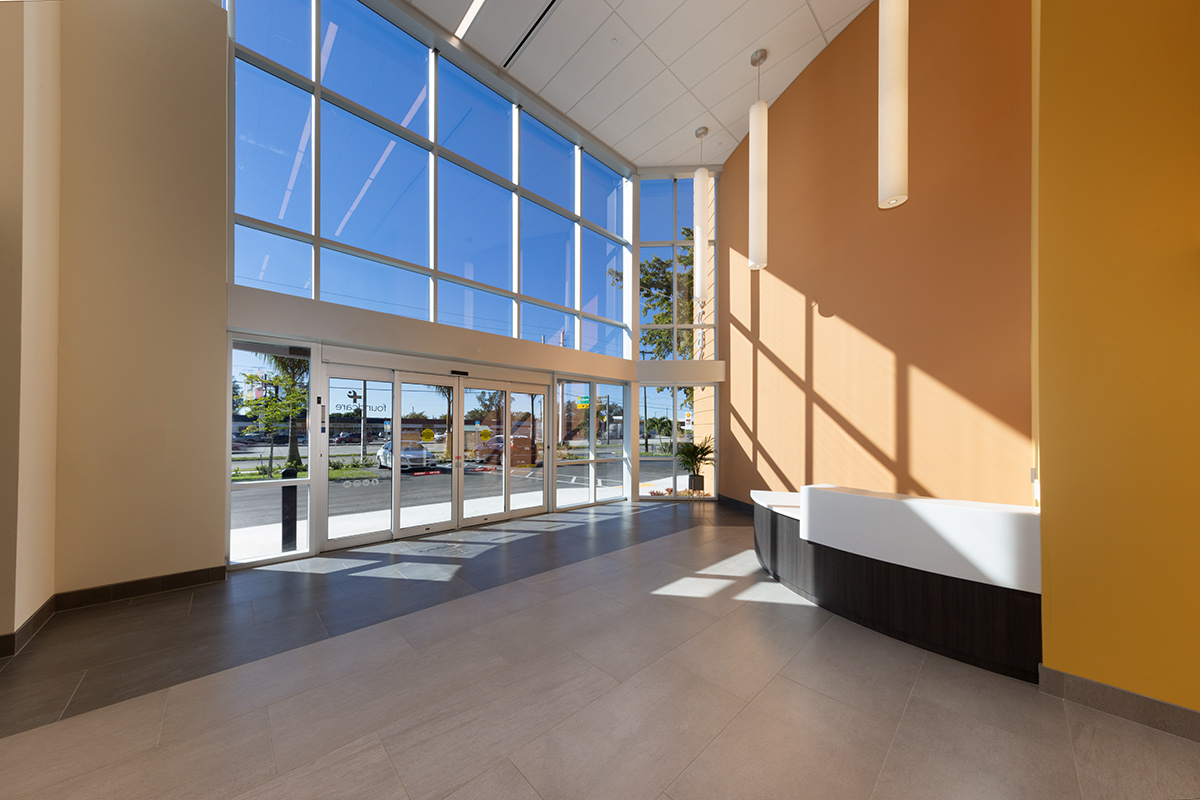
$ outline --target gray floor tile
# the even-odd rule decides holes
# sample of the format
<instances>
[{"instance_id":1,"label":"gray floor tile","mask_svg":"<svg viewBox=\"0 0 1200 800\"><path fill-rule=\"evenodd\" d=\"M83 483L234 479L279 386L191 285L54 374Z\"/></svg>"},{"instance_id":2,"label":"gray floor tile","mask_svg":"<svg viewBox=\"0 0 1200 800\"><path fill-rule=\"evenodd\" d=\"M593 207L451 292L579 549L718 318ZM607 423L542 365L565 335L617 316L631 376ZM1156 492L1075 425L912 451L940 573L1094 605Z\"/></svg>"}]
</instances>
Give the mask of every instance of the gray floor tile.
<instances>
[{"instance_id":1,"label":"gray floor tile","mask_svg":"<svg viewBox=\"0 0 1200 800\"><path fill-rule=\"evenodd\" d=\"M547 571L525 579L521 582L547 596L561 596L596 584L625 571L626 566L620 562L604 556L599 556Z\"/></svg>"},{"instance_id":2,"label":"gray floor tile","mask_svg":"<svg viewBox=\"0 0 1200 800\"><path fill-rule=\"evenodd\" d=\"M84 671L40 678L31 673L14 676L7 680L0 672L0 738L54 722L59 719L84 676Z\"/></svg>"},{"instance_id":3,"label":"gray floor tile","mask_svg":"<svg viewBox=\"0 0 1200 800\"><path fill-rule=\"evenodd\" d=\"M480 641L460 636L396 658L275 703L268 707L272 727L276 764L281 772L288 771L345 745L453 692L460 691L474 682L507 666L507 662Z\"/></svg>"},{"instance_id":4,"label":"gray floor tile","mask_svg":"<svg viewBox=\"0 0 1200 800\"><path fill-rule=\"evenodd\" d=\"M835 616L781 671L781 675L809 687L894 725L900 718L916 680L925 655L924 651L849 622Z\"/></svg>"},{"instance_id":5,"label":"gray floor tile","mask_svg":"<svg viewBox=\"0 0 1200 800\"><path fill-rule=\"evenodd\" d=\"M411 651L411 647L389 623L382 624L319 642L308 647L294 649L171 687L162 729L162 742L173 741L190 736L216 723L242 715L345 676L391 660Z\"/></svg>"},{"instance_id":6,"label":"gray floor tile","mask_svg":"<svg viewBox=\"0 0 1200 800\"><path fill-rule=\"evenodd\" d=\"M907 706L871 800L906 800L915 797L931 800L961 800L965 798L1003 798L1007 800L1079 800L1079 785L1070 751L1060 747L1046 747L1043 743L1017 735L914 696Z\"/></svg>"},{"instance_id":7,"label":"gray floor tile","mask_svg":"<svg viewBox=\"0 0 1200 800\"><path fill-rule=\"evenodd\" d=\"M30 798L54 798L58 800L97 800L101 798L116 800L156 800L160 798L229 798L274 778L275 770L271 758L271 741L265 711L257 711L212 728L196 737L174 744L143 751L123 761L109 765L29 795Z\"/></svg>"},{"instance_id":8,"label":"gray floor tile","mask_svg":"<svg viewBox=\"0 0 1200 800\"><path fill-rule=\"evenodd\" d=\"M588 800L592 798L624 798L628 800L657 797L666 787L744 706L744 702L668 661L660 660L614 689L514 754L510 759L544 800Z\"/></svg>"},{"instance_id":9,"label":"gray floor tile","mask_svg":"<svg viewBox=\"0 0 1200 800\"><path fill-rule=\"evenodd\" d=\"M1070 748L1070 738L1063 700L1040 692L1036 685L1003 676L931 653L926 655L913 690L913 697L920 697L950 710L973 717L989 724L1042 743L1048 747Z\"/></svg>"},{"instance_id":10,"label":"gray floor tile","mask_svg":"<svg viewBox=\"0 0 1200 800\"><path fill-rule=\"evenodd\" d=\"M9 737L0 740L0 798L14 798L128 758L157 745L167 695L165 691L151 694Z\"/></svg>"},{"instance_id":11,"label":"gray floor tile","mask_svg":"<svg viewBox=\"0 0 1200 800\"><path fill-rule=\"evenodd\" d=\"M1127 798L1200 798L1200 744L1067 701L1066 708L1084 800L1123 800Z\"/></svg>"},{"instance_id":12,"label":"gray floor tile","mask_svg":"<svg viewBox=\"0 0 1200 800\"><path fill-rule=\"evenodd\" d=\"M412 800L440 800L616 685L615 680L573 653L564 652L545 659L504 669L403 717L378 732Z\"/></svg>"},{"instance_id":13,"label":"gray floor tile","mask_svg":"<svg viewBox=\"0 0 1200 800\"><path fill-rule=\"evenodd\" d=\"M893 726L881 725L879 720L807 688L777 677L755 698L666 790L673 800L722 800L735 797L757 798L810 797L837 800L868 797L883 763L893 734Z\"/></svg>"},{"instance_id":14,"label":"gray floor tile","mask_svg":"<svg viewBox=\"0 0 1200 800\"><path fill-rule=\"evenodd\" d=\"M605 597L587 588L542 602L477 628L472 632L513 664L537 658L551 651L564 648L562 641L582 629L597 624L606 618L624 611L627 606Z\"/></svg>"},{"instance_id":15,"label":"gray floor tile","mask_svg":"<svg viewBox=\"0 0 1200 800\"><path fill-rule=\"evenodd\" d=\"M375 734L369 734L315 761L276 778L237 797L237 800L326 800L333 797L342 800L409 800L407 795L387 755Z\"/></svg>"},{"instance_id":16,"label":"gray floor tile","mask_svg":"<svg viewBox=\"0 0 1200 800\"><path fill-rule=\"evenodd\" d=\"M669 598L650 596L629 608L562 640L565 645L618 680L625 680L635 674L716 621L715 617Z\"/></svg>"},{"instance_id":17,"label":"gray floor tile","mask_svg":"<svg viewBox=\"0 0 1200 800\"><path fill-rule=\"evenodd\" d=\"M512 763L506 759L493 767L448 797L447 800L543 800L524 778Z\"/></svg>"},{"instance_id":18,"label":"gray floor tile","mask_svg":"<svg viewBox=\"0 0 1200 800\"><path fill-rule=\"evenodd\" d=\"M397 618L391 622L414 648L421 648L537 604L547 599L545 595L531 588L521 581L517 581L456 599Z\"/></svg>"},{"instance_id":19,"label":"gray floor tile","mask_svg":"<svg viewBox=\"0 0 1200 800\"><path fill-rule=\"evenodd\" d=\"M813 606L777 605L744 602L740 607L732 611L667 654L668 659L745 700L751 700L815 636L827 620L827 613Z\"/></svg>"}]
</instances>

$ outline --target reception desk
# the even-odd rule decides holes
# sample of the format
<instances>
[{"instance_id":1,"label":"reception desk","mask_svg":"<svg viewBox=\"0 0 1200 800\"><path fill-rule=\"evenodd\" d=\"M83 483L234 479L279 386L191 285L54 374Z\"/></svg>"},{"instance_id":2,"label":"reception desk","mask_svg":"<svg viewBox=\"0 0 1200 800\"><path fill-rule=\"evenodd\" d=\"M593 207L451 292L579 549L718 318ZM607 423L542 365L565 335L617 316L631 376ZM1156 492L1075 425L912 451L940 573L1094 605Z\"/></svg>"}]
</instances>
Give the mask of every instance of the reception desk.
<instances>
[{"instance_id":1,"label":"reception desk","mask_svg":"<svg viewBox=\"0 0 1200 800\"><path fill-rule=\"evenodd\" d=\"M828 610L857 623L931 651L1016 678L1036 682L1041 654L1040 516L1034 507L933 499L818 485L794 493L755 491L755 550L764 569L787 587Z\"/></svg>"}]
</instances>

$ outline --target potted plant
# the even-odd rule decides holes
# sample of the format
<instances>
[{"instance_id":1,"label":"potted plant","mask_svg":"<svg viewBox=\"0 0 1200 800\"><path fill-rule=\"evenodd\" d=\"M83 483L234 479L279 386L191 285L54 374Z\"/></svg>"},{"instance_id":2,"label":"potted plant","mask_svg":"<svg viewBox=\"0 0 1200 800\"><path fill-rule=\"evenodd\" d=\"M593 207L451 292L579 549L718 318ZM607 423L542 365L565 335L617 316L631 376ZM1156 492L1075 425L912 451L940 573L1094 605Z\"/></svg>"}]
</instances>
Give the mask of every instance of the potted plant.
<instances>
[{"instance_id":1,"label":"potted plant","mask_svg":"<svg viewBox=\"0 0 1200 800\"><path fill-rule=\"evenodd\" d=\"M689 473L688 489L692 491L704 491L704 479L700 472L704 465L713 463L715 450L712 437L708 436L699 442L680 442L677 447L676 458L680 467Z\"/></svg>"}]
</instances>

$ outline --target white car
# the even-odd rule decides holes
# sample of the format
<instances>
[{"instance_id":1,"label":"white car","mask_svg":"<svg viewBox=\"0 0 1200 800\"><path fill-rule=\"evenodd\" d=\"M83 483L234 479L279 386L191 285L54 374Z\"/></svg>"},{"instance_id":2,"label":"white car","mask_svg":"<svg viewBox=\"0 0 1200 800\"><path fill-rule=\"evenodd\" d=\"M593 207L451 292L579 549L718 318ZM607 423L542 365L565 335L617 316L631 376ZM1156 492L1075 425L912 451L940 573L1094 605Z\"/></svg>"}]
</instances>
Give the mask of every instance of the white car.
<instances>
[{"instance_id":1,"label":"white car","mask_svg":"<svg viewBox=\"0 0 1200 800\"><path fill-rule=\"evenodd\" d=\"M404 471L416 468L423 468L436 467L437 457L419 444L409 443L402 443L402 448L400 452L400 470ZM393 444L390 440L380 448L376 455L379 468L390 469L394 468Z\"/></svg>"}]
</instances>

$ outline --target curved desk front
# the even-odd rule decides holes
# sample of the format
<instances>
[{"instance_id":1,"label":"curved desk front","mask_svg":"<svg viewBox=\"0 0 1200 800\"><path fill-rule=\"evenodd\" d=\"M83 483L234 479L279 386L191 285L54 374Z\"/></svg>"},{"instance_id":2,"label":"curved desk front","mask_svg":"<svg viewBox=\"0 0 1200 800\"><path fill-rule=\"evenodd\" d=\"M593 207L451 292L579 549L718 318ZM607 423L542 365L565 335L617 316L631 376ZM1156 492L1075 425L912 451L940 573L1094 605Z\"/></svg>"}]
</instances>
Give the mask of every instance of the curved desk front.
<instances>
[{"instance_id":1,"label":"curved desk front","mask_svg":"<svg viewBox=\"0 0 1200 800\"><path fill-rule=\"evenodd\" d=\"M761 566L777 580L818 605L849 620L939 654L1020 679L1037 683L1041 649L1040 516L1036 507L932 499L820 485L803 487L799 493L752 491L755 508L755 549Z\"/></svg>"}]
</instances>

